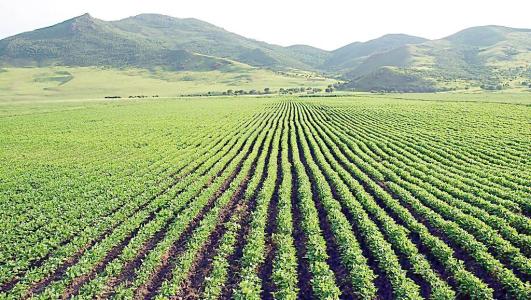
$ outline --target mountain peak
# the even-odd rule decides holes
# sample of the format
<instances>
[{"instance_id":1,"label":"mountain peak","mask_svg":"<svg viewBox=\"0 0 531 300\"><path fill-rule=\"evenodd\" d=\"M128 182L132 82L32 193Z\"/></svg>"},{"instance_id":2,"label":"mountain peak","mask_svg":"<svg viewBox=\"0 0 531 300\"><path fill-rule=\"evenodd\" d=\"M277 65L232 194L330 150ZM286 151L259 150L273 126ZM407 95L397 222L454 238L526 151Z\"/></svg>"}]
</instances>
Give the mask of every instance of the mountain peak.
<instances>
[{"instance_id":1,"label":"mountain peak","mask_svg":"<svg viewBox=\"0 0 531 300\"><path fill-rule=\"evenodd\" d=\"M85 13L81 15L70 19L72 21L90 21L95 19L88 13Z\"/></svg>"},{"instance_id":2,"label":"mountain peak","mask_svg":"<svg viewBox=\"0 0 531 300\"><path fill-rule=\"evenodd\" d=\"M97 25L96 23L96 19L92 17L89 13L86 13L82 15L74 18L70 20L70 31L74 33L77 33L82 32L88 30L92 30L96 29Z\"/></svg>"},{"instance_id":3,"label":"mountain peak","mask_svg":"<svg viewBox=\"0 0 531 300\"><path fill-rule=\"evenodd\" d=\"M510 34L512 32L527 31L524 29L520 29L501 26L495 25L487 25L485 26L481 26L471 27L460 31L445 38L444 39L448 40L456 44L472 46L479 47L483 47L490 46L507 39L507 34Z\"/></svg>"}]
</instances>

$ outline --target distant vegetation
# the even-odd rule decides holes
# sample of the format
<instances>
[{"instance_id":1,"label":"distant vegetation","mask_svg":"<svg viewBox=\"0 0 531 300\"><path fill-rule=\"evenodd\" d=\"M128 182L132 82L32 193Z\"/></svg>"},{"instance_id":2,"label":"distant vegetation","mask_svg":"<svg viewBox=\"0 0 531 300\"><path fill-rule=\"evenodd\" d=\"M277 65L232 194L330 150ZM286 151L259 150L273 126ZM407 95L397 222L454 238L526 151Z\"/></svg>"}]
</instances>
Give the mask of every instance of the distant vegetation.
<instances>
[{"instance_id":1,"label":"distant vegetation","mask_svg":"<svg viewBox=\"0 0 531 300\"><path fill-rule=\"evenodd\" d=\"M355 79L339 86L340 89L346 89L379 92L434 92L438 90L435 86L434 82L426 80L417 74L400 70L388 67L382 67L376 71Z\"/></svg>"},{"instance_id":2,"label":"distant vegetation","mask_svg":"<svg viewBox=\"0 0 531 300\"><path fill-rule=\"evenodd\" d=\"M346 83L336 87L343 90L397 92L423 92L480 89L489 91L522 88L521 82L531 79L531 29L520 29L497 26L486 26L469 28L439 40L432 40L401 34L390 34L365 42L356 42L332 51L327 51L304 45L283 47L249 39L196 19L179 19L161 15L145 14L111 22L102 21L86 14L52 26L0 40L0 67L44 67L53 66L102 67L119 69L128 68L139 68L172 72L213 72L232 73L251 68L269 69L282 77L303 78L323 81L325 77L339 79ZM264 88L259 86L247 89L242 86L234 86L234 90L258 91ZM193 77L181 77L182 81L202 81ZM55 76L52 80L68 80L68 76ZM201 90L218 93L223 90ZM248 75L242 73L242 80Z\"/></svg>"},{"instance_id":3,"label":"distant vegetation","mask_svg":"<svg viewBox=\"0 0 531 300\"><path fill-rule=\"evenodd\" d=\"M135 68L73 67L10 68L6 68L4 72L0 72L0 102L6 100L13 100L36 101L50 99L79 99L102 98L110 96L118 96L125 98L130 96L141 95L166 97L186 95L209 95L221 95L229 90L246 92L241 94L263 94L265 88L269 88L271 92L276 94L282 89L291 92L302 89L306 92L306 88L325 90L330 84L334 84L338 81L328 79L306 73L285 72L279 73L264 69L260 69L241 64L235 63L233 71L187 71L175 72L163 70L147 70Z\"/></svg>"}]
</instances>

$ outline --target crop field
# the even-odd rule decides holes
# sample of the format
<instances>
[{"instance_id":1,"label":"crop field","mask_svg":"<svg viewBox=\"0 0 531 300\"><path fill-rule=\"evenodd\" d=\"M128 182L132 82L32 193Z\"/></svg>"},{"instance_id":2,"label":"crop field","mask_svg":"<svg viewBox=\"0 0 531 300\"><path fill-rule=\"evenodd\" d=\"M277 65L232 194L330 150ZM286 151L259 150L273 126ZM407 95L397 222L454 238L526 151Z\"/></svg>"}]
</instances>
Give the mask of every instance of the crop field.
<instances>
[{"instance_id":1,"label":"crop field","mask_svg":"<svg viewBox=\"0 0 531 300\"><path fill-rule=\"evenodd\" d=\"M366 97L305 98L276 96L271 98L226 97L96 101L79 104L44 104L36 110L5 106L0 114L0 298L7 299L442 299L531 299L531 107L520 103L499 103L407 100Z\"/></svg>"}]
</instances>

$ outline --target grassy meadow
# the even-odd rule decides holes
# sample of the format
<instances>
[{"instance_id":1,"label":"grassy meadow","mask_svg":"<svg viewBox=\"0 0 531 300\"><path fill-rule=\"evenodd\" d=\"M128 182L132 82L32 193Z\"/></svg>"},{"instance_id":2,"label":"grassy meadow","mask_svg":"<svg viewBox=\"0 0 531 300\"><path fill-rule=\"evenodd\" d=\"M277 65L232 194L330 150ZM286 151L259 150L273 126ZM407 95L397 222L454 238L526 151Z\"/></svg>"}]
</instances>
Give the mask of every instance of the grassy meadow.
<instances>
[{"instance_id":1,"label":"grassy meadow","mask_svg":"<svg viewBox=\"0 0 531 300\"><path fill-rule=\"evenodd\" d=\"M0 102L21 101L27 101L31 102L53 100L90 99L96 99L108 96L119 96L124 97L140 95L166 97L205 93L210 91L219 93L229 90L249 90L253 89L263 91L265 87L276 91L280 88L301 87L310 87L323 88L337 81L324 78L308 72L295 72L279 73L235 63L236 67L230 71L193 71L171 72L158 69L154 70L127 68L123 69L91 67L56 67L34 68L8 68L0 69Z\"/></svg>"}]
</instances>

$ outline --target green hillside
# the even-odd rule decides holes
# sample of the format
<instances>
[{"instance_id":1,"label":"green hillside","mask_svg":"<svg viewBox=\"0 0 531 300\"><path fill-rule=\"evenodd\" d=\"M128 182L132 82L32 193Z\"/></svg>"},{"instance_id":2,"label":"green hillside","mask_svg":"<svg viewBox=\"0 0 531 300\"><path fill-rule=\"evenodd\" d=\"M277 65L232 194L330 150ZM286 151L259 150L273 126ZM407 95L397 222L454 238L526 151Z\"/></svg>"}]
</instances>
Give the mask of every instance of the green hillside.
<instances>
[{"instance_id":1,"label":"green hillside","mask_svg":"<svg viewBox=\"0 0 531 300\"><path fill-rule=\"evenodd\" d=\"M160 66L170 70L210 70L222 68L230 64L226 60L196 54L186 50L163 47L159 44L145 39L139 39L133 35L118 29L110 23L93 18L86 14L53 26L17 35L0 41L0 66L51 66L55 65L72 66L110 66L114 67L133 66L145 68Z\"/></svg>"},{"instance_id":2,"label":"green hillside","mask_svg":"<svg viewBox=\"0 0 531 300\"><path fill-rule=\"evenodd\" d=\"M429 80L426 80L414 73L407 70L384 66L384 67L379 68L375 71L359 77L344 84L343 88L365 91L388 91L395 92L393 91L404 92L434 92L436 89L433 82Z\"/></svg>"},{"instance_id":3,"label":"green hillside","mask_svg":"<svg viewBox=\"0 0 531 300\"><path fill-rule=\"evenodd\" d=\"M402 34L390 34L365 42L356 42L332 51L328 51L305 45L296 45L285 47L274 45L244 37L203 21L191 18L182 19L156 14L143 14L116 21L103 21L86 14L55 25L0 40L0 67L7 68L34 67L40 68L55 67L86 67L95 69L112 68L117 75L124 69L142 69L148 72L210 72L227 73L229 78L238 73L239 78L249 78L246 70L257 68L284 77L274 82L285 82L288 73L311 74L322 77L339 78L345 82L340 89L416 92L429 91L475 89L492 90L526 88L531 81L531 29L520 29L497 26L485 26L469 28L442 39L433 40ZM196 84L205 90L190 89L206 93L210 84L217 89L222 87L208 81ZM256 88L269 84L254 82ZM4 93L11 88L0 86ZM250 87L245 84L235 86ZM304 80L306 75L297 78ZM48 72L45 68L41 73Z\"/></svg>"},{"instance_id":4,"label":"green hillside","mask_svg":"<svg viewBox=\"0 0 531 300\"><path fill-rule=\"evenodd\" d=\"M355 42L335 50L331 52L331 54L327 60L322 64L322 68L333 71L337 71L341 73L348 73L360 65L366 60L372 56L387 52L409 44L417 44L427 41L427 39L403 34L390 34L365 42Z\"/></svg>"},{"instance_id":5,"label":"green hillside","mask_svg":"<svg viewBox=\"0 0 531 300\"><path fill-rule=\"evenodd\" d=\"M203 21L191 18L183 19L154 14L143 14L110 23L123 31L133 35L139 40L145 40L169 49L185 49L191 52L232 59L255 66L264 67L312 69L315 64L314 59L301 59L302 54L287 48L254 40L229 32L221 28Z\"/></svg>"},{"instance_id":6,"label":"green hillside","mask_svg":"<svg viewBox=\"0 0 531 300\"><path fill-rule=\"evenodd\" d=\"M466 29L443 39L408 45L370 56L345 75L351 81L343 87L363 86L361 82L369 79L375 81L384 80L388 82L388 73L378 71L384 67L391 67L397 73L395 78L400 78L402 73L412 73L432 84L421 88L442 90L470 88L497 89L513 88L530 81L531 75L531 29L517 29L498 26L484 26ZM386 78L377 76L385 74Z\"/></svg>"},{"instance_id":7,"label":"green hillside","mask_svg":"<svg viewBox=\"0 0 531 300\"><path fill-rule=\"evenodd\" d=\"M56 65L79 66L110 66L119 67L130 66L146 68L161 67L170 70L212 70L224 67L227 63L224 59L233 59L254 66L281 69L293 68L304 69L315 69L306 62L313 62L312 57L299 60L299 56L308 56L290 49L245 38L208 23L195 19L180 19L161 15L145 14L111 22L102 21L86 14L52 26L17 35L0 41L0 66L45 66Z\"/></svg>"}]
</instances>

